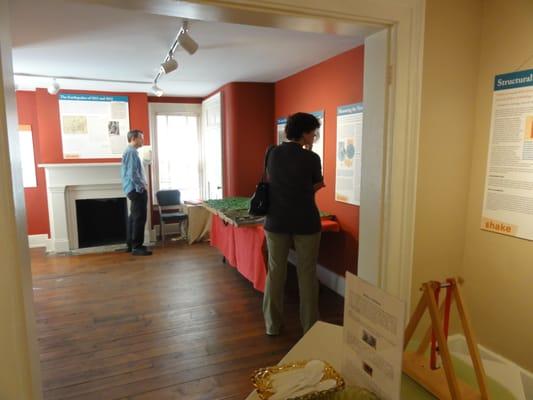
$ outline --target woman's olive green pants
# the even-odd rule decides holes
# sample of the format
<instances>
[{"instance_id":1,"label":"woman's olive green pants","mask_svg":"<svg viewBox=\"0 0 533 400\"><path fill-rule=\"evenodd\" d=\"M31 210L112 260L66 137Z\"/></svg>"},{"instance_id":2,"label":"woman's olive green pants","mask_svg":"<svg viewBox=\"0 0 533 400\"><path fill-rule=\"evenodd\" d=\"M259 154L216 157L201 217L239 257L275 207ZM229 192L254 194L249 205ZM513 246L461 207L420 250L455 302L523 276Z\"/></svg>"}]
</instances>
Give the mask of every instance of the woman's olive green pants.
<instances>
[{"instance_id":1,"label":"woman's olive green pants","mask_svg":"<svg viewBox=\"0 0 533 400\"><path fill-rule=\"evenodd\" d=\"M321 233L309 234L294 234L274 233L265 231L268 250L268 271L263 302L263 310L267 334L274 335L279 334L283 319L283 313L284 291L286 279L289 250L293 244L297 255L297 270L300 304L300 319L304 333L318 320L318 299L319 287L317 278L316 269Z\"/></svg>"}]
</instances>

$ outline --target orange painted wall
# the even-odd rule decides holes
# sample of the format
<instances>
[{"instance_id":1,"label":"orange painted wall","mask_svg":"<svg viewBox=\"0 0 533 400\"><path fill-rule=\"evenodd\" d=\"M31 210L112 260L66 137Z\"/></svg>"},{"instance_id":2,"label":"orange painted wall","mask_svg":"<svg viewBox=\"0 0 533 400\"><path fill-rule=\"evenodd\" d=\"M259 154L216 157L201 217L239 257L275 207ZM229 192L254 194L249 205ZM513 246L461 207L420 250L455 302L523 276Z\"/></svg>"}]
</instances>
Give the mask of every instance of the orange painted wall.
<instances>
[{"instance_id":1,"label":"orange painted wall","mask_svg":"<svg viewBox=\"0 0 533 400\"><path fill-rule=\"evenodd\" d=\"M35 92L23 91L18 91L16 96L18 113L18 118L19 124L26 125L31 125L32 130L36 171L37 187L24 189L27 219L27 230L29 235L44 234L50 234L47 203L47 196L44 169L36 167L41 161L39 147L39 141L40 137L39 132L39 126L37 122L37 117L35 97Z\"/></svg>"},{"instance_id":2,"label":"orange painted wall","mask_svg":"<svg viewBox=\"0 0 533 400\"><path fill-rule=\"evenodd\" d=\"M35 92L17 91L17 104L19 123L32 125L36 164L59 163L119 162L120 158L114 159L63 159L58 97L48 93L46 89L38 88ZM45 174L43 168L37 168L37 188L31 188L25 189L28 234L50 234L47 203ZM145 143L150 144L150 138L148 116L148 98L146 94L140 93L97 92L77 90L66 90L61 93L76 93L122 95L127 95L129 99L130 129L141 129L145 134Z\"/></svg>"},{"instance_id":3,"label":"orange painted wall","mask_svg":"<svg viewBox=\"0 0 533 400\"><path fill-rule=\"evenodd\" d=\"M353 103L361 102L363 98L363 73L364 47L360 46L277 82L275 86L275 119L282 118L299 111L310 112L321 110L325 111L324 132L324 148L323 171L326 187L317 193L317 202L320 209L336 215L341 226L342 232L337 234L327 233L323 235L319 262L329 269L343 276L346 270L356 273L359 228L359 207L335 201L336 135L336 110L338 106ZM273 136L276 141L277 132Z\"/></svg>"},{"instance_id":4,"label":"orange painted wall","mask_svg":"<svg viewBox=\"0 0 533 400\"><path fill-rule=\"evenodd\" d=\"M224 196L251 196L261 176L263 168L263 157L268 146L273 143L272 132L272 126L274 119L274 84L268 83L245 83L237 82L225 85L220 90L222 94L224 165Z\"/></svg>"},{"instance_id":5,"label":"orange painted wall","mask_svg":"<svg viewBox=\"0 0 533 400\"><path fill-rule=\"evenodd\" d=\"M203 100L203 98L199 97L164 97L148 96L148 102L151 103L166 103L189 104L201 104Z\"/></svg>"}]
</instances>

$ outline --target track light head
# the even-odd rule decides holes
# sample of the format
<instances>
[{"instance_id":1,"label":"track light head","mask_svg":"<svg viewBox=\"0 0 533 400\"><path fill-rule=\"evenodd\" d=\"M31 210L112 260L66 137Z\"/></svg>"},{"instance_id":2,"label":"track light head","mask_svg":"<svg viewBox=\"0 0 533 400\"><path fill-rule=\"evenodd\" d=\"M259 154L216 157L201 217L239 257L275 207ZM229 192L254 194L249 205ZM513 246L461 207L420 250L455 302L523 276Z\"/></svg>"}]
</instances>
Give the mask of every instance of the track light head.
<instances>
[{"instance_id":1,"label":"track light head","mask_svg":"<svg viewBox=\"0 0 533 400\"><path fill-rule=\"evenodd\" d=\"M60 88L59 84L57 83L56 79L53 79L53 81L51 85L47 88L49 94L54 95L55 95L59 92Z\"/></svg>"},{"instance_id":2,"label":"track light head","mask_svg":"<svg viewBox=\"0 0 533 400\"><path fill-rule=\"evenodd\" d=\"M161 74L167 74L177 69L178 68L178 64L176 60L172 57L162 63L160 69Z\"/></svg>"},{"instance_id":3,"label":"track light head","mask_svg":"<svg viewBox=\"0 0 533 400\"><path fill-rule=\"evenodd\" d=\"M188 33L186 29L182 29L179 34L178 37L178 42L181 47L187 51L190 55L194 54L197 50L199 46L197 42L194 41Z\"/></svg>"},{"instance_id":4,"label":"track light head","mask_svg":"<svg viewBox=\"0 0 533 400\"><path fill-rule=\"evenodd\" d=\"M158 83L154 83L154 85L152 87L152 92L155 96L160 97L164 94L164 91L156 84Z\"/></svg>"}]
</instances>

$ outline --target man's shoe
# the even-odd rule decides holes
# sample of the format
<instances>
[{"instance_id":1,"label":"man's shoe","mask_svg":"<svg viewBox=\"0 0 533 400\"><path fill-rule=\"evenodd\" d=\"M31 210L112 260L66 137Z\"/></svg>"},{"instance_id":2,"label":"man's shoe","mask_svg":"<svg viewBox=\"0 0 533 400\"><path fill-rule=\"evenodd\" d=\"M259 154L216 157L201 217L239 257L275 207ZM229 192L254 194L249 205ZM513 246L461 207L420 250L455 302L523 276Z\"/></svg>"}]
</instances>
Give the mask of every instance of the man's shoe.
<instances>
[{"instance_id":1,"label":"man's shoe","mask_svg":"<svg viewBox=\"0 0 533 400\"><path fill-rule=\"evenodd\" d=\"M148 256L152 255L152 251L150 251L145 248L137 248L132 250L132 255L137 256Z\"/></svg>"}]
</instances>

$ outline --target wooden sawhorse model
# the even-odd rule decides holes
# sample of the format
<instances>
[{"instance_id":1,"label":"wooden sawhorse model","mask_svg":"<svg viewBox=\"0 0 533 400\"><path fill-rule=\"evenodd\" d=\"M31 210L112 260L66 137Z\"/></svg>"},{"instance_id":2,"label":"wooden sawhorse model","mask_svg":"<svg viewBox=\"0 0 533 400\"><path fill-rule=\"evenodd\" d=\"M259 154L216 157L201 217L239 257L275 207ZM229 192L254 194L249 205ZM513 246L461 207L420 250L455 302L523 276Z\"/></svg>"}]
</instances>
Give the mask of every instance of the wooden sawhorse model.
<instances>
[{"instance_id":1,"label":"wooden sawhorse model","mask_svg":"<svg viewBox=\"0 0 533 400\"><path fill-rule=\"evenodd\" d=\"M485 373L480 358L473 331L469 322L459 288L459 282L455 279L449 279L442 283L434 281L424 283L421 288L422 296L405 330L404 343L403 372L420 384L440 400L489 400L489 395L487 390ZM479 390L478 391L458 379L454 370L447 342L450 308L453 299L455 301L475 372ZM407 346L413 335L426 309L430 312L431 324L416 351L412 352L406 351ZM446 295L439 309L439 292L442 288L446 290ZM425 354L431 342L431 350L430 361ZM436 361L439 354L441 358L443 368L439 368Z\"/></svg>"}]
</instances>

